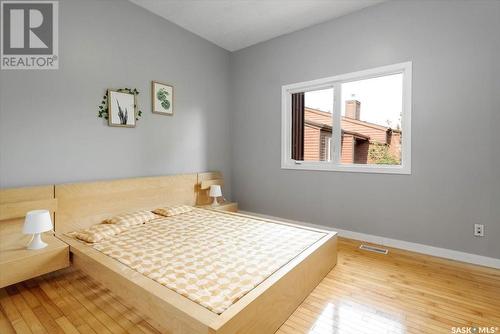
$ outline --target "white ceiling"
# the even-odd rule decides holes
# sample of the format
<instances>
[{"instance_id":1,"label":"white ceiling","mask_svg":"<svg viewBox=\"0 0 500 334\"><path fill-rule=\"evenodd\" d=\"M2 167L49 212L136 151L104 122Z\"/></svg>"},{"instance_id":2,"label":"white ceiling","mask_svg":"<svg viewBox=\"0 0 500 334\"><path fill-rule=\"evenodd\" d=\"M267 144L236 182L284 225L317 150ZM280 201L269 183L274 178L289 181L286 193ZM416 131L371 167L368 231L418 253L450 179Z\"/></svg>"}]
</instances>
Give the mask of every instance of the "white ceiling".
<instances>
[{"instance_id":1,"label":"white ceiling","mask_svg":"<svg viewBox=\"0 0 500 334\"><path fill-rule=\"evenodd\" d=\"M344 15L351 12L385 1L386 0L129 0L136 4L204 38L229 51L235 51L260 42Z\"/></svg>"}]
</instances>

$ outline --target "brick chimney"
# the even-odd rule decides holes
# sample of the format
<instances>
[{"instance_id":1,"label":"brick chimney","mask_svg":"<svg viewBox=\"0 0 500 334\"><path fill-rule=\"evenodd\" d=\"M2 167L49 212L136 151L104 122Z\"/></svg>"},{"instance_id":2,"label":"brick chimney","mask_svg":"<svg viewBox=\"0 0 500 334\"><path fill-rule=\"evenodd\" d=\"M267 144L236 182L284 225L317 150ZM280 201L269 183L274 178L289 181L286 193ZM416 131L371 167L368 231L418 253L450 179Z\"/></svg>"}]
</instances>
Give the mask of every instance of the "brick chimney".
<instances>
[{"instance_id":1,"label":"brick chimney","mask_svg":"<svg viewBox=\"0 0 500 334\"><path fill-rule=\"evenodd\" d=\"M360 119L360 102L357 100L351 99L353 100L350 100L346 101L345 115L346 117L358 120Z\"/></svg>"}]
</instances>

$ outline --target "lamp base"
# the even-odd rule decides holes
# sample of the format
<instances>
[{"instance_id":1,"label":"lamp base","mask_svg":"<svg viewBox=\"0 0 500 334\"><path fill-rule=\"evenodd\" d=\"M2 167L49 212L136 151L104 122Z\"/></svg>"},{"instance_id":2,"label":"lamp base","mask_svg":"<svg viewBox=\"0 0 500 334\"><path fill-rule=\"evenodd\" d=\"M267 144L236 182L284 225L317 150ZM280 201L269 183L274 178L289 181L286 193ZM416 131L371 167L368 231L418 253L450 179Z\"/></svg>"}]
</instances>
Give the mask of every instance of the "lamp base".
<instances>
[{"instance_id":1,"label":"lamp base","mask_svg":"<svg viewBox=\"0 0 500 334\"><path fill-rule=\"evenodd\" d=\"M213 197L213 201L211 205L212 207L216 207L220 205L219 204L217 200L217 197Z\"/></svg>"},{"instance_id":2,"label":"lamp base","mask_svg":"<svg viewBox=\"0 0 500 334\"><path fill-rule=\"evenodd\" d=\"M29 244L28 243L27 249L32 250L36 250L45 248L47 245L47 243L43 242L41 238L41 233L38 233L34 234L32 239Z\"/></svg>"}]
</instances>

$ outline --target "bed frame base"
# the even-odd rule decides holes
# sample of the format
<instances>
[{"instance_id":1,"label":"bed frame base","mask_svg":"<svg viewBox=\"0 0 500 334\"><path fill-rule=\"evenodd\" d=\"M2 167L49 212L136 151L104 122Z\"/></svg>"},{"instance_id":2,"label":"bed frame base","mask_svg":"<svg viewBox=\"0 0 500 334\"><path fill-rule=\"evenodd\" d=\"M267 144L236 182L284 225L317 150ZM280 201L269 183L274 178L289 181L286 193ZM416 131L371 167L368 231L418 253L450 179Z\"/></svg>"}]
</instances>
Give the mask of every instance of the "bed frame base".
<instances>
[{"instance_id":1,"label":"bed frame base","mask_svg":"<svg viewBox=\"0 0 500 334\"><path fill-rule=\"evenodd\" d=\"M73 259L73 265L97 280L110 290L136 308L143 314L163 333L212 333L223 334L246 333L259 334L274 333L333 267L337 262L336 233L278 221L249 216L254 219L325 233L324 236L274 273L219 315L137 272L87 245L65 236L64 233L88 227L98 223L112 215L142 209L147 210L170 204L181 204L194 205L204 199L200 197L200 184L208 179L221 178L220 173L200 173L80 183L55 185L54 192L58 205L55 215L55 233L64 241L69 244ZM246 216L238 213L224 213L241 216Z\"/></svg>"},{"instance_id":2,"label":"bed frame base","mask_svg":"<svg viewBox=\"0 0 500 334\"><path fill-rule=\"evenodd\" d=\"M73 265L95 279L119 297L136 308L147 317L151 324L163 333L179 333L183 334L204 333L218 334L253 333L265 334L275 332L288 318L300 304L321 281L335 265L337 260L337 236L331 233L302 253L267 279L220 315L213 313L190 301L181 306L165 292L170 290L120 264L108 262L104 254L88 254L89 249L82 249L79 242L64 236L59 236L70 245Z\"/></svg>"},{"instance_id":3,"label":"bed frame base","mask_svg":"<svg viewBox=\"0 0 500 334\"><path fill-rule=\"evenodd\" d=\"M259 296L254 299L243 309L236 314L229 314L223 313L218 320L218 324L211 328L211 333L223 334L238 333L275 333L302 302L332 269L336 265L337 255L337 236L332 236L320 246L307 254L299 264L285 268L289 272L278 278L271 278L272 283L267 281L263 282L266 288L259 286L255 289L262 289Z\"/></svg>"},{"instance_id":4,"label":"bed frame base","mask_svg":"<svg viewBox=\"0 0 500 334\"><path fill-rule=\"evenodd\" d=\"M132 306L148 318L148 322L159 331L163 333L209 333L208 327L203 325L195 319L181 312L167 303L158 296L151 293L148 289L122 277L119 273L94 261L89 257L77 252L72 252L72 259L73 268L81 270L97 281L127 303L130 306Z\"/></svg>"}]
</instances>

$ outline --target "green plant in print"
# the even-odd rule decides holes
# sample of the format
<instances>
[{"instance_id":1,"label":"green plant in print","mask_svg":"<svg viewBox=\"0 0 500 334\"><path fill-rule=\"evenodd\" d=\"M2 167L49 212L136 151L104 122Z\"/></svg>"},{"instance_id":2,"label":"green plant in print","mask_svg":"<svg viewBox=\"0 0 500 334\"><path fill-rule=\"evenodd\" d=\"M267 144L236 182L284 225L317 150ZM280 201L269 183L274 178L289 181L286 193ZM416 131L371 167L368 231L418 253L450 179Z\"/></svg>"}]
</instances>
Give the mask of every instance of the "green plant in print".
<instances>
[{"instance_id":1,"label":"green plant in print","mask_svg":"<svg viewBox=\"0 0 500 334\"><path fill-rule=\"evenodd\" d=\"M108 97L108 92L107 90L98 108L98 112L97 116L100 118L103 118L107 120L109 118ZM137 89L133 88L121 88L116 90L116 91L135 95L139 95L139 91ZM119 112L119 115L121 124L127 124L125 123L127 122L123 123L123 117L128 118L124 115L122 110L120 110L122 116L121 117ZM139 120L142 115L142 111L137 109L137 113L136 120ZM134 108L136 108L136 105L134 105Z\"/></svg>"},{"instance_id":2,"label":"green plant in print","mask_svg":"<svg viewBox=\"0 0 500 334\"><path fill-rule=\"evenodd\" d=\"M119 111L118 114L120 120L120 124L125 125L127 124L128 118L128 111L126 108L122 109L119 103L118 99L116 99L116 103L117 101Z\"/></svg>"},{"instance_id":3,"label":"green plant in print","mask_svg":"<svg viewBox=\"0 0 500 334\"><path fill-rule=\"evenodd\" d=\"M169 92L168 92L163 88L161 88L157 93L157 97L160 102L161 106L166 110L168 110L170 107L170 102L168 99Z\"/></svg>"}]
</instances>

